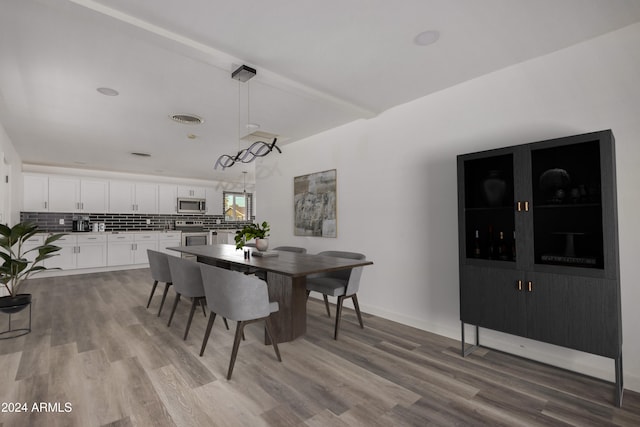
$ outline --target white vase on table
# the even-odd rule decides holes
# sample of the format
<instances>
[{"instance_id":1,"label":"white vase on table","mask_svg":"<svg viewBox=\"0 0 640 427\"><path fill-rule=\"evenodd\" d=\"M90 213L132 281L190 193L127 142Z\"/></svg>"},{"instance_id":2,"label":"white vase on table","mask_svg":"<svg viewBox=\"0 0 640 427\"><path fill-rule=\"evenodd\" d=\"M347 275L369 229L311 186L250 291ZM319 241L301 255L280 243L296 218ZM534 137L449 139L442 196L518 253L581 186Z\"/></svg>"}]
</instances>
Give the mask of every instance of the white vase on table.
<instances>
[{"instance_id":1,"label":"white vase on table","mask_svg":"<svg viewBox=\"0 0 640 427\"><path fill-rule=\"evenodd\" d=\"M259 239L255 239L256 249L260 251L266 251L268 248L268 243L269 243L268 239L261 239L257 238Z\"/></svg>"}]
</instances>

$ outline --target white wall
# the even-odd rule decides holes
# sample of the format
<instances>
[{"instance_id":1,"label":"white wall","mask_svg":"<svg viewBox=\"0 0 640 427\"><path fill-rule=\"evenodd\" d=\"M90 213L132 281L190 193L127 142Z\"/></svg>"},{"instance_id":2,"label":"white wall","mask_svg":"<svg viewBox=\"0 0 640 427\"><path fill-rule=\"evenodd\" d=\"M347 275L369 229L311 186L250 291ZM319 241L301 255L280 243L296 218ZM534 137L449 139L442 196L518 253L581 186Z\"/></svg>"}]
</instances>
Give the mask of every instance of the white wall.
<instances>
[{"instance_id":1,"label":"white wall","mask_svg":"<svg viewBox=\"0 0 640 427\"><path fill-rule=\"evenodd\" d=\"M13 224L19 220L19 211L22 197L20 173L22 165L22 161L20 157L17 153L2 124L0 122L0 215L1 213L0 223L7 224Z\"/></svg>"},{"instance_id":2,"label":"white wall","mask_svg":"<svg viewBox=\"0 0 640 427\"><path fill-rule=\"evenodd\" d=\"M640 291L634 270L640 237L637 214L640 210L640 141L640 23L590 41L471 81L392 109L370 120L355 122L284 147L282 154L273 154L259 160L257 189L262 205L257 220L271 222L271 246L282 244L305 246L312 253L327 249L353 250L365 253L376 264L365 268L359 299L364 311L458 339L460 335L458 296L456 155L464 153L611 128L616 136L624 346L625 387L640 392L640 336L634 328L640 321ZM335 168L338 176L338 238L293 237L293 177ZM489 331L481 336L485 344L613 381L613 364L611 360Z\"/></svg>"}]
</instances>

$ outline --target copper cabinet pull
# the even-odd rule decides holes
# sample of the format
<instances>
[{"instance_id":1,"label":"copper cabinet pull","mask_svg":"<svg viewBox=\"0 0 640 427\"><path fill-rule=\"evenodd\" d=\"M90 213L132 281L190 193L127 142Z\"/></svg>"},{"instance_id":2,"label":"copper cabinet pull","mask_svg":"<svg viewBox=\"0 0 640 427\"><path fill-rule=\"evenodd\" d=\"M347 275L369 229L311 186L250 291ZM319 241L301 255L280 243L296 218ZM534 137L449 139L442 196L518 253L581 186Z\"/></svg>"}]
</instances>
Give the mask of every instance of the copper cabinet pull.
<instances>
[{"instance_id":1,"label":"copper cabinet pull","mask_svg":"<svg viewBox=\"0 0 640 427\"><path fill-rule=\"evenodd\" d=\"M529 211L529 203L530 202L526 201L524 203L524 211L527 212Z\"/></svg>"},{"instance_id":2,"label":"copper cabinet pull","mask_svg":"<svg viewBox=\"0 0 640 427\"><path fill-rule=\"evenodd\" d=\"M528 288L528 292L532 292L532 282L530 281L527 282Z\"/></svg>"},{"instance_id":3,"label":"copper cabinet pull","mask_svg":"<svg viewBox=\"0 0 640 427\"><path fill-rule=\"evenodd\" d=\"M523 282L522 280L518 280L517 283L518 291L522 291L522 286Z\"/></svg>"}]
</instances>

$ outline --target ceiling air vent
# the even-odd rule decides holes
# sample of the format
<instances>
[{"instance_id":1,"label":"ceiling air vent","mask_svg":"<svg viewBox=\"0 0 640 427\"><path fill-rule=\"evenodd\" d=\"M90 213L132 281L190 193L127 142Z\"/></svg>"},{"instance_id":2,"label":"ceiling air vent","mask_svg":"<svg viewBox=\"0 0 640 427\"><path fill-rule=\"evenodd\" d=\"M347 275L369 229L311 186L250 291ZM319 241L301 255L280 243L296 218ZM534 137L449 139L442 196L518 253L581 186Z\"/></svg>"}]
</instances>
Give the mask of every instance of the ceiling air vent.
<instances>
[{"instance_id":1,"label":"ceiling air vent","mask_svg":"<svg viewBox=\"0 0 640 427\"><path fill-rule=\"evenodd\" d=\"M169 116L172 120L184 124L202 124L204 121L204 119L198 116L191 114L173 114Z\"/></svg>"},{"instance_id":2,"label":"ceiling air vent","mask_svg":"<svg viewBox=\"0 0 640 427\"><path fill-rule=\"evenodd\" d=\"M131 152L130 154L134 156L143 157L151 157L151 155L150 153L138 152Z\"/></svg>"}]
</instances>

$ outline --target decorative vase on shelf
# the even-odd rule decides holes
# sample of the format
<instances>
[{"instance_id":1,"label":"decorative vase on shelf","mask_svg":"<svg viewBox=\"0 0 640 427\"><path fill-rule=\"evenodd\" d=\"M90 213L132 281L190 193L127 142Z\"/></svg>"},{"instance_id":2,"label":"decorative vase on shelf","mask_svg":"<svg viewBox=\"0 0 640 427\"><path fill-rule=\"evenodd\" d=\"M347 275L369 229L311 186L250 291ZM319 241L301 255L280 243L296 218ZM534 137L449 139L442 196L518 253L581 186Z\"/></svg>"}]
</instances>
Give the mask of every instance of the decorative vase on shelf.
<instances>
[{"instance_id":1,"label":"decorative vase on shelf","mask_svg":"<svg viewBox=\"0 0 640 427\"><path fill-rule=\"evenodd\" d=\"M256 240L255 238L256 248L257 250L262 251L267 251L269 242L268 239L264 238L257 238Z\"/></svg>"},{"instance_id":2,"label":"decorative vase on shelf","mask_svg":"<svg viewBox=\"0 0 640 427\"><path fill-rule=\"evenodd\" d=\"M499 170L490 170L487 177L482 182L482 188L485 200L489 207L494 207L501 206L503 202L506 190L506 181L503 179Z\"/></svg>"}]
</instances>

